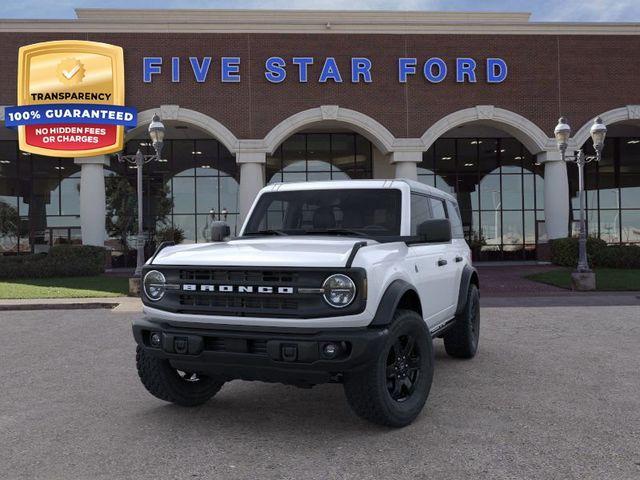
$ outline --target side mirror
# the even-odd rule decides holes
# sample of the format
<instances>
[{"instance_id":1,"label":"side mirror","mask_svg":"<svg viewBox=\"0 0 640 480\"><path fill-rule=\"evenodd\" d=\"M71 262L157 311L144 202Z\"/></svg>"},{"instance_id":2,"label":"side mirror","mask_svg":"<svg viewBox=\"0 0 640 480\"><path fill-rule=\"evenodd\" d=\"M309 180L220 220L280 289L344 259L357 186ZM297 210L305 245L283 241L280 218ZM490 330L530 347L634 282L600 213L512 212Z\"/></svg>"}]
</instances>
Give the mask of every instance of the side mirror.
<instances>
[{"instance_id":1,"label":"side mirror","mask_svg":"<svg viewBox=\"0 0 640 480\"><path fill-rule=\"evenodd\" d=\"M450 220L446 219L431 219L423 222L417 226L417 234L421 241L427 243L445 243L451 241L452 237Z\"/></svg>"},{"instance_id":2,"label":"side mirror","mask_svg":"<svg viewBox=\"0 0 640 480\"><path fill-rule=\"evenodd\" d=\"M222 221L215 221L211 223L210 232L210 240L213 242L222 242L225 238L230 236L230 228L228 224Z\"/></svg>"}]
</instances>

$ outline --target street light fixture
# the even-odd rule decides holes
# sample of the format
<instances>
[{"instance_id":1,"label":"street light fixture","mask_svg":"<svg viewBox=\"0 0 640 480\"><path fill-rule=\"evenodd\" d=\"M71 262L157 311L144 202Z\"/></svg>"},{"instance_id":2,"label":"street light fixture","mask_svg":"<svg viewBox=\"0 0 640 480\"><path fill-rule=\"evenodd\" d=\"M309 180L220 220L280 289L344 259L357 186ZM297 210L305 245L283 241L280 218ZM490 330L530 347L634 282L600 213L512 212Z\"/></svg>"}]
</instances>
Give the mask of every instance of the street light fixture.
<instances>
[{"instance_id":1,"label":"street light fixture","mask_svg":"<svg viewBox=\"0 0 640 480\"><path fill-rule=\"evenodd\" d=\"M155 113L148 128L148 131L155 153L151 155L144 155L139 148L135 155L127 155L117 154L118 161L133 164L137 170L137 192L138 214L138 233L136 237L137 260L135 274L133 274L137 277L141 276L142 268L145 262L144 253L145 240L143 230L143 192L142 171L143 165L151 161L157 160L161 160L161 153L166 129L159 116Z\"/></svg>"},{"instance_id":2,"label":"street light fixture","mask_svg":"<svg viewBox=\"0 0 640 480\"><path fill-rule=\"evenodd\" d=\"M590 130L591 137L596 155L586 156L581 149L571 155L566 155L571 129L565 117L561 117L554 131L557 144L562 156L562 160L575 162L578 168L580 210L579 231L579 258L576 272L582 274L586 273L591 274L588 262L586 248L587 234L585 220L585 202L584 179L584 166L593 161L600 162L607 129L600 117L596 118Z\"/></svg>"}]
</instances>

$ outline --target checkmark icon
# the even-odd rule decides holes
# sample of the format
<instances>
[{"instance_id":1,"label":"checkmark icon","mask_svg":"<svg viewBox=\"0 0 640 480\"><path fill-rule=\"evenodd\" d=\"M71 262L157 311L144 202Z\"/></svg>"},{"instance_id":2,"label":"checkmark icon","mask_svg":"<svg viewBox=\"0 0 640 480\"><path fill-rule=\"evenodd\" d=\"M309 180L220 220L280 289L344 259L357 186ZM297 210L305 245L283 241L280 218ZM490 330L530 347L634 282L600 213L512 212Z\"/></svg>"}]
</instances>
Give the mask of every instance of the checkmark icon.
<instances>
[{"instance_id":1,"label":"checkmark icon","mask_svg":"<svg viewBox=\"0 0 640 480\"><path fill-rule=\"evenodd\" d=\"M80 67L80 65L76 65L74 68L69 71L65 70L62 70L62 73L66 79L70 79L79 71Z\"/></svg>"},{"instance_id":2,"label":"checkmark icon","mask_svg":"<svg viewBox=\"0 0 640 480\"><path fill-rule=\"evenodd\" d=\"M56 72L57 72L58 80L64 85L75 85L80 83L83 79L85 75L85 70L83 65L77 58L65 58L58 64Z\"/></svg>"}]
</instances>

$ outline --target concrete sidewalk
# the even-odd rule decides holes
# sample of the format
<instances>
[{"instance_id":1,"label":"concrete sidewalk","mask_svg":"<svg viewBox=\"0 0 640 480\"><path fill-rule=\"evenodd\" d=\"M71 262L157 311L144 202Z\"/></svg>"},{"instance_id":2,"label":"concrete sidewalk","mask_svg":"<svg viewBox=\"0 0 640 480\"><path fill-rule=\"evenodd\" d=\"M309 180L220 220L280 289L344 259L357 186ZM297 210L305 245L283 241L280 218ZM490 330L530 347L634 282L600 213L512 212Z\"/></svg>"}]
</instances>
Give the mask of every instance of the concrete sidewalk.
<instances>
[{"instance_id":1,"label":"concrete sidewalk","mask_svg":"<svg viewBox=\"0 0 640 480\"><path fill-rule=\"evenodd\" d=\"M52 299L0 299L0 311L41 310L59 310L82 309L112 309L118 312L142 312L142 304L140 298L136 297L107 297L105 298L74 298Z\"/></svg>"}]
</instances>

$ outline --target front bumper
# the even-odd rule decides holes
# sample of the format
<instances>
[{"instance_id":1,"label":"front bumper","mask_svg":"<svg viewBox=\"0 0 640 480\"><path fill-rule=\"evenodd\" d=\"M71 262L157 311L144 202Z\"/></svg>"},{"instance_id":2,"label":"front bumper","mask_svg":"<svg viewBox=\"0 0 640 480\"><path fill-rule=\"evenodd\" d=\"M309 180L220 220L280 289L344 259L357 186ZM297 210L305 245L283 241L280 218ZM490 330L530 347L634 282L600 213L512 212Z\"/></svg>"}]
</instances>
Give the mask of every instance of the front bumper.
<instances>
[{"instance_id":1,"label":"front bumper","mask_svg":"<svg viewBox=\"0 0 640 480\"><path fill-rule=\"evenodd\" d=\"M306 386L340 380L343 374L363 368L375 360L387 337L387 328L350 328L327 330L293 329L260 329L244 327L223 328L177 327L164 322L140 319L133 322L133 333L137 344L150 354L169 361L173 367L180 370L218 376L228 381L235 379L268 381ZM328 355L324 348L330 344L336 347L336 355ZM152 337L154 333L158 335L160 345L152 346Z\"/></svg>"}]
</instances>

